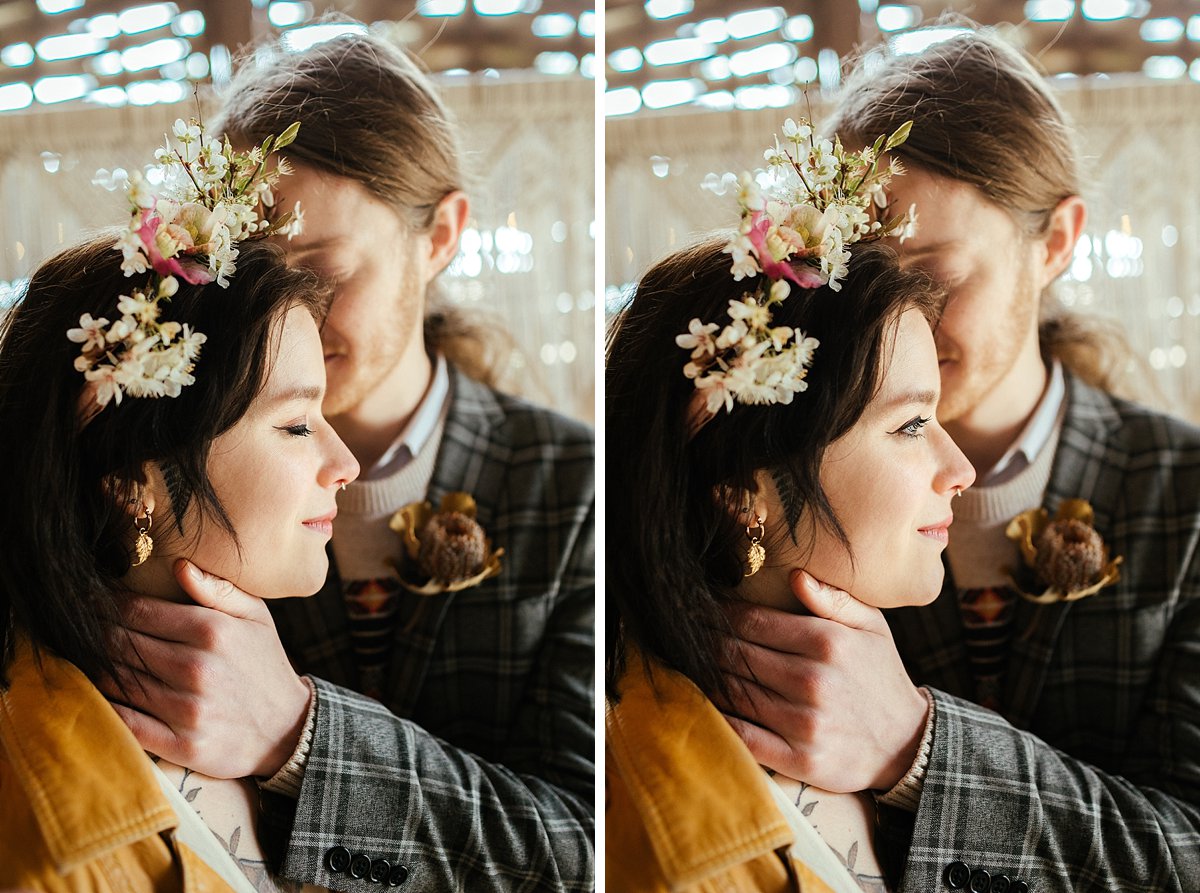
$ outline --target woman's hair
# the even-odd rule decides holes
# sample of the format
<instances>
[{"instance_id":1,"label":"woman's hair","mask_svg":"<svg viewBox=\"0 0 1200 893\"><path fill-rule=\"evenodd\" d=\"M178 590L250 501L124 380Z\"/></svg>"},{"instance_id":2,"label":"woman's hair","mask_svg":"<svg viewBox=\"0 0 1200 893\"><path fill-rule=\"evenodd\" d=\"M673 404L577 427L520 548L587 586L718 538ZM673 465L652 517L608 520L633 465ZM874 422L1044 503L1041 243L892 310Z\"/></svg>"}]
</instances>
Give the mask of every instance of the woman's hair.
<instances>
[{"instance_id":1,"label":"woman's hair","mask_svg":"<svg viewBox=\"0 0 1200 893\"><path fill-rule=\"evenodd\" d=\"M1044 236L1059 202L1082 191L1080 162L1072 125L1043 77L1027 56L992 30L952 14L936 21L936 27L961 27L969 30L913 54L896 54L881 46L868 51L848 79L823 129L838 133L847 144L869 145L879 133L890 133L909 119L914 123L907 141L894 152L904 160L936 174L967 183L1011 216L1027 238ZM1044 300L1040 338L1043 355L1055 357L1086 382L1111 391L1132 354L1125 339L1096 321L1070 313Z\"/></svg>"},{"instance_id":2,"label":"woman's hair","mask_svg":"<svg viewBox=\"0 0 1200 893\"><path fill-rule=\"evenodd\" d=\"M300 305L321 320L329 300L313 273L286 267L280 249L263 241L243 243L229 287L181 283L176 294L162 305L162 318L188 324L208 337L195 364L195 381L174 398L126 398L111 402L81 427L84 376L73 367L81 346L67 339L67 330L78 325L82 314L114 318L118 298L140 283L123 275L115 233L105 234L45 261L34 274L20 303L6 316L0 336L0 430L10 432L0 440L0 463L9 478L0 498L0 684L4 685L17 631L72 662L93 680L113 670L105 646L106 635L118 622L116 595L132 561L133 515L128 509L137 501L145 463L157 463L168 491L171 518L156 517L155 530L175 525L184 536L183 513L194 503L201 517L235 533L207 475L207 461L212 441L240 421L267 380L286 311Z\"/></svg>"},{"instance_id":3,"label":"woman's hair","mask_svg":"<svg viewBox=\"0 0 1200 893\"><path fill-rule=\"evenodd\" d=\"M458 129L430 80L410 55L371 32L341 36L298 53L264 46L246 57L223 94L223 105L213 128L240 145L256 145L299 120L300 132L284 154L320 172L354 180L395 212L411 233L428 232L440 201L465 185ZM447 302L436 289L430 289L423 334L428 348L440 350L473 377L494 384L511 348Z\"/></svg>"},{"instance_id":4,"label":"woman's hair","mask_svg":"<svg viewBox=\"0 0 1200 893\"><path fill-rule=\"evenodd\" d=\"M730 302L755 289L759 280L734 281L724 238L711 238L659 261L641 280L630 305L617 317L609 334L606 376L606 688L611 699L619 698L617 683L624 669L627 643L690 678L708 695L725 692L718 665L720 635L728 629L723 607L737 599L748 545L746 516L736 514L755 491L755 472L769 473L780 496L788 529L796 544L810 549L814 529L799 530L802 510L849 546L819 479L825 448L855 425L878 389L887 364L886 345L902 311L915 306L933 321L941 305L941 294L924 274L899 268L894 251L878 243L856 245L841 290L793 288L791 296L772 308L772 326L792 326L819 340L805 390L786 405L734 405L732 412L720 411L692 436L687 422L696 385L682 373L689 354L674 342L694 317L708 323L725 318Z\"/></svg>"}]
</instances>

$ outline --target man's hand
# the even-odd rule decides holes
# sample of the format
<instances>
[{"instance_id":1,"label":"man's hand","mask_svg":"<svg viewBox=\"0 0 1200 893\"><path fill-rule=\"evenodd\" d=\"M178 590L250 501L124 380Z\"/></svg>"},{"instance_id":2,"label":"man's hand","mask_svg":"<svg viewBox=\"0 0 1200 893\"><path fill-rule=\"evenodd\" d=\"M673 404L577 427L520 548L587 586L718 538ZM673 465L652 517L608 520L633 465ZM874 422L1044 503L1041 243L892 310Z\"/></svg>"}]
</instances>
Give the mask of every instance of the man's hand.
<instances>
[{"instance_id":1,"label":"man's hand","mask_svg":"<svg viewBox=\"0 0 1200 893\"><path fill-rule=\"evenodd\" d=\"M131 594L123 607L123 625L111 645L125 693L109 679L100 686L144 749L177 764L216 778L273 775L292 754L302 732L311 691L290 666L265 603L180 558L173 571L180 584L196 605L184 605Z\"/></svg>"},{"instance_id":2,"label":"man's hand","mask_svg":"<svg viewBox=\"0 0 1200 893\"><path fill-rule=\"evenodd\" d=\"M801 616L761 606L738 605L730 617L739 638L728 642L724 668L733 703L722 705L728 721L761 764L796 779L836 792L891 789L908 770L917 754L929 707L925 698L908 677L881 612L838 590L823 585L799 569L790 578L793 593L814 616Z\"/></svg>"}]
</instances>

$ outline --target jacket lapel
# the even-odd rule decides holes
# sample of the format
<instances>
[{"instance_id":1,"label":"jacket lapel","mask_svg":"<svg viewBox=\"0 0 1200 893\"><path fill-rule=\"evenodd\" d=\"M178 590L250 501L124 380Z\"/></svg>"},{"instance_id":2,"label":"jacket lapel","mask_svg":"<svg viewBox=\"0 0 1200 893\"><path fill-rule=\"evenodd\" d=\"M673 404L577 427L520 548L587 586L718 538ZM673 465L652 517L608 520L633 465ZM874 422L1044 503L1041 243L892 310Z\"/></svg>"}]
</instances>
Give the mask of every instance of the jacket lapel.
<instances>
[{"instance_id":1,"label":"jacket lapel","mask_svg":"<svg viewBox=\"0 0 1200 893\"><path fill-rule=\"evenodd\" d=\"M1043 505L1051 517L1065 499L1088 498L1095 511L1095 525L1102 535L1111 528L1121 473L1106 453L1109 431L1119 425L1119 418L1109 397L1068 374L1066 413ZM1012 643L1004 684L1005 715L1015 726L1027 728L1037 707L1050 662L1065 619L1074 603L1064 602L1041 606L1019 599L1015 612Z\"/></svg>"},{"instance_id":2,"label":"jacket lapel","mask_svg":"<svg viewBox=\"0 0 1200 893\"><path fill-rule=\"evenodd\" d=\"M466 492L474 497L477 507L477 520L490 537L493 533L504 475L483 473L485 469L508 464L508 446L492 440L494 430L505 416L492 391L484 385L471 379L450 366L451 385L444 432L426 499L436 508L445 494L452 492ZM388 706L400 716L412 715L447 611L457 594L451 593L428 597L402 592L396 635L385 689L389 697Z\"/></svg>"}]
</instances>

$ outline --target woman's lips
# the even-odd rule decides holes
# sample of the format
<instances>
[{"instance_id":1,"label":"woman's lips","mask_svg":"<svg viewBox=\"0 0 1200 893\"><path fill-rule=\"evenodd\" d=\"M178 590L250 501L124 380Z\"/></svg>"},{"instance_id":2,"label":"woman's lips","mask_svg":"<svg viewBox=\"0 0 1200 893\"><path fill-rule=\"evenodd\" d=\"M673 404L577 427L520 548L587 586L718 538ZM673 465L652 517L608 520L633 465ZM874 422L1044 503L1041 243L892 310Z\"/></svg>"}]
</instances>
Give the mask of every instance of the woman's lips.
<instances>
[{"instance_id":1,"label":"woman's lips","mask_svg":"<svg viewBox=\"0 0 1200 893\"><path fill-rule=\"evenodd\" d=\"M948 544L948 529L953 520L953 514L951 516L935 525L919 528L917 532L924 536L944 544Z\"/></svg>"},{"instance_id":2,"label":"woman's lips","mask_svg":"<svg viewBox=\"0 0 1200 893\"><path fill-rule=\"evenodd\" d=\"M336 509L320 517L303 521L302 525L309 529L327 536L331 536L333 528L333 521L337 513Z\"/></svg>"}]
</instances>

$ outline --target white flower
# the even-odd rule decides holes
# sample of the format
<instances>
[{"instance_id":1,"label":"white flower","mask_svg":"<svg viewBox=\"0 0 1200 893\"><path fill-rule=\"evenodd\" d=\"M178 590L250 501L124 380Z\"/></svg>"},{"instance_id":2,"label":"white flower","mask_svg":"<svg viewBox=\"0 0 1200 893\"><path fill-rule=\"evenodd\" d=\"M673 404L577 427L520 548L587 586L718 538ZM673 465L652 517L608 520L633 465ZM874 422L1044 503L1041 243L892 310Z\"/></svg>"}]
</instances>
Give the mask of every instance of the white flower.
<instances>
[{"instance_id":1,"label":"white flower","mask_svg":"<svg viewBox=\"0 0 1200 893\"><path fill-rule=\"evenodd\" d=\"M762 192L755 178L749 172L744 172L739 179L737 197L739 204L745 209L752 211L762 209L764 204Z\"/></svg>"},{"instance_id":2,"label":"white flower","mask_svg":"<svg viewBox=\"0 0 1200 893\"><path fill-rule=\"evenodd\" d=\"M715 342L711 335L718 329L717 324L703 324L697 317L690 320L688 333L676 336L676 343L679 347L692 350L691 359L698 359L715 355Z\"/></svg>"},{"instance_id":3,"label":"white flower","mask_svg":"<svg viewBox=\"0 0 1200 893\"><path fill-rule=\"evenodd\" d=\"M730 318L736 321L745 321L746 326L752 330L765 329L771 319L770 309L764 304L759 304L752 296L739 300L730 300L728 311Z\"/></svg>"},{"instance_id":4,"label":"white flower","mask_svg":"<svg viewBox=\"0 0 1200 893\"><path fill-rule=\"evenodd\" d=\"M899 233L899 242L903 244L906 240L915 236L918 230L918 220L917 207L914 202L909 208L906 217L903 221Z\"/></svg>"},{"instance_id":5,"label":"white flower","mask_svg":"<svg viewBox=\"0 0 1200 893\"><path fill-rule=\"evenodd\" d=\"M129 200L136 208L147 209L153 208L155 204L155 197L149 183L141 172L135 171L128 175L128 184L126 189Z\"/></svg>"},{"instance_id":6,"label":"white flower","mask_svg":"<svg viewBox=\"0 0 1200 893\"><path fill-rule=\"evenodd\" d=\"M740 234L732 239L724 248L723 252L731 255L733 262L731 269L732 274L735 281L740 281L744 278L749 278L757 275L760 271L758 264L752 253L753 245L745 234Z\"/></svg>"},{"instance_id":7,"label":"white flower","mask_svg":"<svg viewBox=\"0 0 1200 893\"><path fill-rule=\"evenodd\" d=\"M722 408L732 412L734 398L734 394L729 387L729 380L726 373L715 371L696 379L696 388L706 392L706 409L711 414L715 414Z\"/></svg>"},{"instance_id":8,"label":"white flower","mask_svg":"<svg viewBox=\"0 0 1200 893\"><path fill-rule=\"evenodd\" d=\"M812 129L810 124L806 121L798 125L795 120L788 118L783 125L783 133L785 138L793 142L798 144L809 139L812 134Z\"/></svg>"},{"instance_id":9,"label":"white flower","mask_svg":"<svg viewBox=\"0 0 1200 893\"><path fill-rule=\"evenodd\" d=\"M105 328L110 321L105 318L94 319L89 312L80 317L80 327L69 329L67 333L68 339L74 342L83 344L82 351L86 353L92 350L103 350L106 344Z\"/></svg>"},{"instance_id":10,"label":"white flower","mask_svg":"<svg viewBox=\"0 0 1200 893\"><path fill-rule=\"evenodd\" d=\"M141 325L152 323L158 318L159 309L156 301L147 299L145 295L139 291L134 291L132 295L119 297L118 308L122 314L133 318Z\"/></svg>"}]
</instances>

